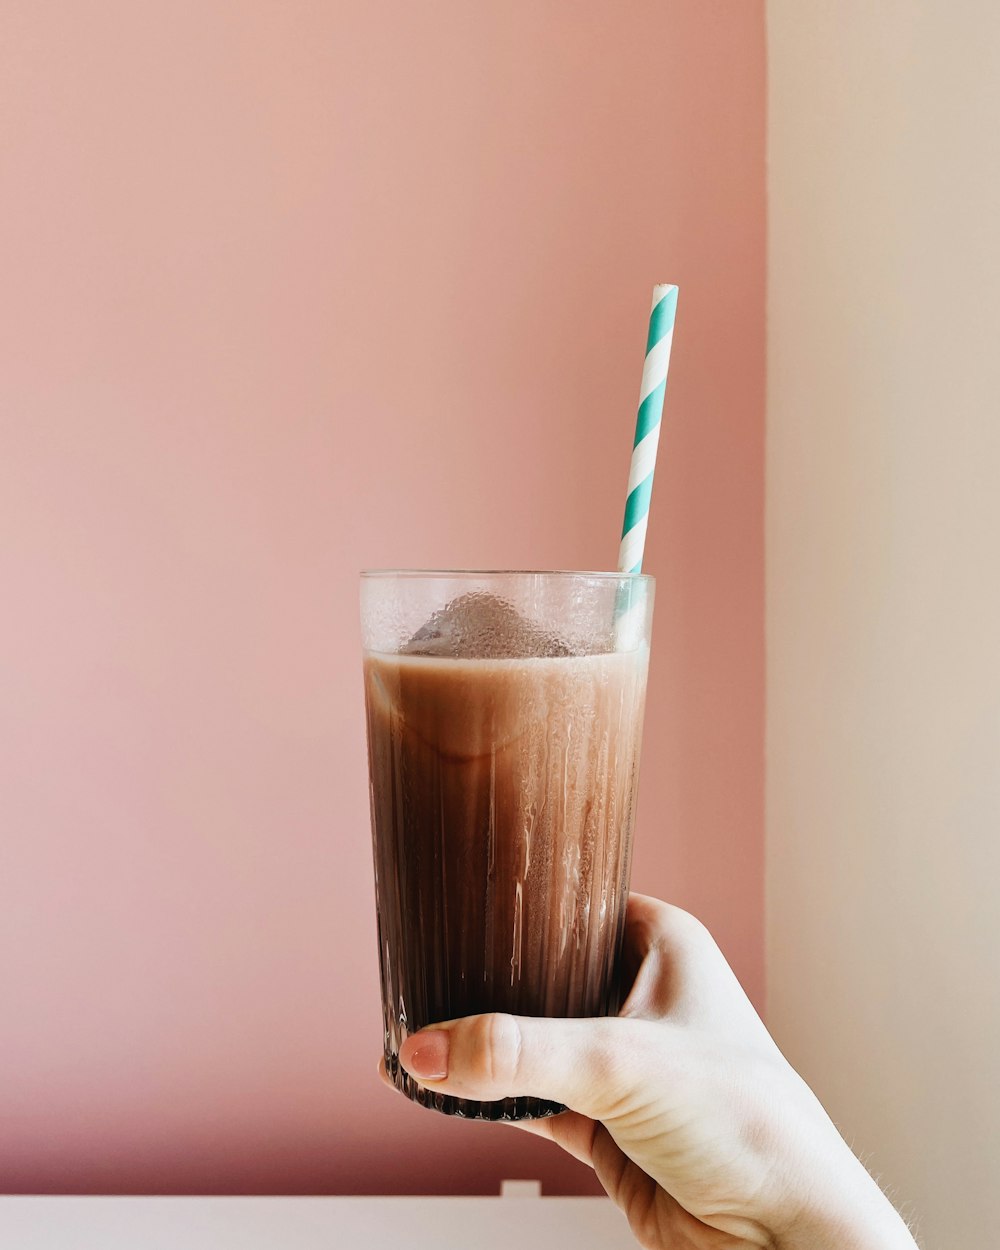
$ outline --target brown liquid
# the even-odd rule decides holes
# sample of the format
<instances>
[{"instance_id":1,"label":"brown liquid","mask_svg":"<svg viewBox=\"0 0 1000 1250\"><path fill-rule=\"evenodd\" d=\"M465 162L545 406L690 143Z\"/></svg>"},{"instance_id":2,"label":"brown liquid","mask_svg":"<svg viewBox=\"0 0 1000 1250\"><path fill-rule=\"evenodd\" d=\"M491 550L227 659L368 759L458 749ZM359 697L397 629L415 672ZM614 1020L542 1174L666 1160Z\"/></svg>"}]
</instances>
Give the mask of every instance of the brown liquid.
<instances>
[{"instance_id":1,"label":"brown liquid","mask_svg":"<svg viewBox=\"0 0 1000 1250\"><path fill-rule=\"evenodd\" d=\"M546 1115L562 1109L559 1105L525 1097L487 1104L420 1089L397 1064L398 1048L407 1035L433 1022L489 1011L552 1016L599 1016L617 1011L614 974L623 931L648 652L525 659L466 659L368 653L364 658L377 904L387 1066L398 1088L416 1101L452 1114L494 1119Z\"/></svg>"}]
</instances>

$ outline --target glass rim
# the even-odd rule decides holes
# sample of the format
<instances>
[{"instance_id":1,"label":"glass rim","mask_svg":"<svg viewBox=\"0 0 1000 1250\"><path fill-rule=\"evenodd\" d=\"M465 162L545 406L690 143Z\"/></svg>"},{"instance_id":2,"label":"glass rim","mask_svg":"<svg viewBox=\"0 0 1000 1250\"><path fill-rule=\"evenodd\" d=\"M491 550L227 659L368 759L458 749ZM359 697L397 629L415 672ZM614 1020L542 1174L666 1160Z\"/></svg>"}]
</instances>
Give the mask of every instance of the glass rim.
<instances>
[{"instance_id":1,"label":"glass rim","mask_svg":"<svg viewBox=\"0 0 1000 1250\"><path fill-rule=\"evenodd\" d=\"M445 579L522 578L540 577L608 581L625 581L649 583L656 581L653 575L642 573L558 569L542 570L509 569L420 569L367 568L360 570L360 577L365 580L382 578Z\"/></svg>"}]
</instances>

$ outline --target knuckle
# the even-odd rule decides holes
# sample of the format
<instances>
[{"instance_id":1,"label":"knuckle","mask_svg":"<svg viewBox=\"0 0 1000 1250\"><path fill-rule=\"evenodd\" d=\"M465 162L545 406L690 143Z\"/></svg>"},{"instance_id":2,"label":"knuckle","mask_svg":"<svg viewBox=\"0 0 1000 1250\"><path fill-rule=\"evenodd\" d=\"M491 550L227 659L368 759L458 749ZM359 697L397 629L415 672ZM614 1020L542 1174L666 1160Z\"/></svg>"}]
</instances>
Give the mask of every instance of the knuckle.
<instances>
[{"instance_id":1,"label":"knuckle","mask_svg":"<svg viewBox=\"0 0 1000 1250\"><path fill-rule=\"evenodd\" d=\"M496 1013L478 1016L469 1022L469 1063L466 1078L478 1087L497 1093L510 1089L516 1081L520 1065L521 1035L516 1019L510 1015Z\"/></svg>"},{"instance_id":2,"label":"knuckle","mask_svg":"<svg viewBox=\"0 0 1000 1250\"><path fill-rule=\"evenodd\" d=\"M516 1086L520 1067L522 1046L520 1027L515 1017L507 1014L495 1014L490 1019L490 1043L489 1050L491 1062L490 1076L492 1085L499 1090L510 1091Z\"/></svg>"},{"instance_id":3,"label":"knuckle","mask_svg":"<svg viewBox=\"0 0 1000 1250\"><path fill-rule=\"evenodd\" d=\"M715 948L716 944L715 940L707 926L696 916L676 906L668 906L664 924L678 937L695 946Z\"/></svg>"},{"instance_id":4,"label":"knuckle","mask_svg":"<svg viewBox=\"0 0 1000 1250\"><path fill-rule=\"evenodd\" d=\"M676 905L669 905L667 910L673 924L677 927L692 933L696 933L706 929L699 918L692 913Z\"/></svg>"}]
</instances>

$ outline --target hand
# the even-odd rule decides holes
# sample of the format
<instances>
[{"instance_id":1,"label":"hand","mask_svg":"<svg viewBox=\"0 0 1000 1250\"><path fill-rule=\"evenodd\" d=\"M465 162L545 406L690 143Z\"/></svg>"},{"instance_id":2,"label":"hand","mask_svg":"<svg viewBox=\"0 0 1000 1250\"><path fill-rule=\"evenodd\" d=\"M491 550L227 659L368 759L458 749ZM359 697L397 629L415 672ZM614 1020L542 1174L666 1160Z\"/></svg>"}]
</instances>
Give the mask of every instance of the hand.
<instances>
[{"instance_id":1,"label":"hand","mask_svg":"<svg viewBox=\"0 0 1000 1250\"><path fill-rule=\"evenodd\" d=\"M752 1247L792 1250L912 1250L916 1246L901 1219L844 1142L814 1095L782 1057L709 933L693 916L652 898L630 896L622 971L631 990L619 1018L557 1020L487 1014L433 1025L405 1040L399 1061L423 1086L475 1100L534 1095L563 1103L572 1110L552 1118L518 1123L518 1127L549 1138L594 1169L605 1190L624 1212L639 1243L650 1250L741 1250Z\"/></svg>"}]
</instances>

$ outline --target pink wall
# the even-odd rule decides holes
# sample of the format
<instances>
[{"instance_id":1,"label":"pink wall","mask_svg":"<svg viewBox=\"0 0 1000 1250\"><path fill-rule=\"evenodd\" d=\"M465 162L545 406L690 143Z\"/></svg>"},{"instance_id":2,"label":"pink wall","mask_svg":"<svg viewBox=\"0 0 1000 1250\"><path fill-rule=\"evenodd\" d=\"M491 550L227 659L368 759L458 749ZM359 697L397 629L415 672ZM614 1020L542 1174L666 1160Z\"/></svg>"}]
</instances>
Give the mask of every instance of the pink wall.
<instances>
[{"instance_id":1,"label":"pink wall","mask_svg":"<svg viewBox=\"0 0 1000 1250\"><path fill-rule=\"evenodd\" d=\"M0 15L0 273L0 552L2 695L0 706L0 1182L6 1190L207 1191L492 1191L503 1175L541 1176L550 1191L587 1191L590 1175L543 1144L498 1128L443 1122L384 1090L374 1076L380 1037L357 627L356 572L361 565L604 566L614 562L650 285L677 280L683 291L648 557L660 590L635 885L693 907L713 926L752 993L762 995L762 514L764 209L763 3L353 4L13 0Z\"/></svg>"}]
</instances>

